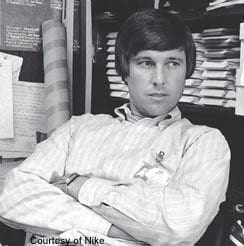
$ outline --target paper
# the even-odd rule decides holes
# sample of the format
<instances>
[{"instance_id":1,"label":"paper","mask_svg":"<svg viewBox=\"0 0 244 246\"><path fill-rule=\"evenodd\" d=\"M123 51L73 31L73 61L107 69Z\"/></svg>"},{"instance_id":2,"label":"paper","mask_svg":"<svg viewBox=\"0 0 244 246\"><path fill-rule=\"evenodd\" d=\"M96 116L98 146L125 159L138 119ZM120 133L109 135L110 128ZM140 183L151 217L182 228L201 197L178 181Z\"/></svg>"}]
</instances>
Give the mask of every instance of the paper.
<instances>
[{"instance_id":1,"label":"paper","mask_svg":"<svg viewBox=\"0 0 244 246\"><path fill-rule=\"evenodd\" d=\"M198 79L202 79L202 75L203 71L202 69L196 68L193 73L191 77L192 78Z\"/></svg>"},{"instance_id":2,"label":"paper","mask_svg":"<svg viewBox=\"0 0 244 246\"><path fill-rule=\"evenodd\" d=\"M205 70L202 75L202 78L207 79L221 79L235 81L235 79L233 73L230 71L217 71Z\"/></svg>"},{"instance_id":3,"label":"paper","mask_svg":"<svg viewBox=\"0 0 244 246\"><path fill-rule=\"evenodd\" d=\"M50 19L61 20L62 6L62 0L1 0L0 5L0 34L1 32L0 48L5 50L30 51L37 51L41 50L41 43L40 26L43 21Z\"/></svg>"},{"instance_id":4,"label":"paper","mask_svg":"<svg viewBox=\"0 0 244 246\"><path fill-rule=\"evenodd\" d=\"M106 73L108 75L118 75L116 70L114 69L108 69Z\"/></svg>"},{"instance_id":5,"label":"paper","mask_svg":"<svg viewBox=\"0 0 244 246\"><path fill-rule=\"evenodd\" d=\"M128 92L118 91L112 91L110 94L111 97L117 97L127 99L129 99L129 93Z\"/></svg>"},{"instance_id":6,"label":"paper","mask_svg":"<svg viewBox=\"0 0 244 246\"><path fill-rule=\"evenodd\" d=\"M236 100L227 100L226 105L225 103L224 107L229 108L235 108L236 104Z\"/></svg>"},{"instance_id":7,"label":"paper","mask_svg":"<svg viewBox=\"0 0 244 246\"><path fill-rule=\"evenodd\" d=\"M210 6L206 8L207 10L208 11L209 11L225 7L229 7L237 5L242 5L244 4L244 0L233 0L229 1L227 0L219 1L219 0L217 1L212 3L211 6Z\"/></svg>"},{"instance_id":8,"label":"paper","mask_svg":"<svg viewBox=\"0 0 244 246\"><path fill-rule=\"evenodd\" d=\"M118 32L111 32L109 33L108 33L106 37L110 39L115 39L117 36Z\"/></svg>"},{"instance_id":9,"label":"paper","mask_svg":"<svg viewBox=\"0 0 244 246\"><path fill-rule=\"evenodd\" d=\"M225 96L225 98L231 99L235 99L236 97L236 92L234 90L231 90L227 91L227 92Z\"/></svg>"},{"instance_id":10,"label":"paper","mask_svg":"<svg viewBox=\"0 0 244 246\"><path fill-rule=\"evenodd\" d=\"M13 157L23 157L28 153L33 152L36 146L36 131L46 132L46 117L44 107L45 96L44 83L37 83L25 82L21 81L13 84L13 90L14 112L14 139L8 139L0 140L0 152L5 158L5 152L8 157L11 157L11 151ZM19 156L16 156L15 151L19 152ZM23 151L23 156L21 153Z\"/></svg>"},{"instance_id":11,"label":"paper","mask_svg":"<svg viewBox=\"0 0 244 246\"><path fill-rule=\"evenodd\" d=\"M234 84L232 83L230 82L232 81L226 80L216 80L206 79L205 81L204 79L200 87L203 88L207 87L212 88L226 88L231 89L229 88L234 88Z\"/></svg>"},{"instance_id":12,"label":"paper","mask_svg":"<svg viewBox=\"0 0 244 246\"><path fill-rule=\"evenodd\" d=\"M18 56L13 55L2 52L0 52L0 59L10 60L9 61L11 62L12 68L12 78L13 82L17 82L19 80L20 70L21 72L21 67L23 62L23 58Z\"/></svg>"},{"instance_id":13,"label":"paper","mask_svg":"<svg viewBox=\"0 0 244 246\"><path fill-rule=\"evenodd\" d=\"M229 28L225 28L221 27L220 28L216 28L204 29L202 33L202 37L211 36L229 35L238 34L238 29ZM210 3L211 5L211 2Z\"/></svg>"},{"instance_id":14,"label":"paper","mask_svg":"<svg viewBox=\"0 0 244 246\"><path fill-rule=\"evenodd\" d=\"M227 92L226 90L220 89L201 89L200 96L207 97L216 97L221 98L225 97L225 96Z\"/></svg>"},{"instance_id":15,"label":"paper","mask_svg":"<svg viewBox=\"0 0 244 246\"><path fill-rule=\"evenodd\" d=\"M122 84L118 83L111 83L109 84L110 90L124 91L128 92L128 86L124 84L120 83Z\"/></svg>"},{"instance_id":16,"label":"paper","mask_svg":"<svg viewBox=\"0 0 244 246\"><path fill-rule=\"evenodd\" d=\"M199 100L199 104L204 105L209 105L220 106L224 106L224 105L226 102L227 101L223 99L213 98L202 98Z\"/></svg>"},{"instance_id":17,"label":"paper","mask_svg":"<svg viewBox=\"0 0 244 246\"><path fill-rule=\"evenodd\" d=\"M125 83L122 81L122 77L120 76L108 76L108 80L109 82L120 83Z\"/></svg>"},{"instance_id":18,"label":"paper","mask_svg":"<svg viewBox=\"0 0 244 246\"><path fill-rule=\"evenodd\" d=\"M210 70L225 70L236 69L240 66L240 62L234 62L226 60L212 60L210 61L206 61L202 64L202 68Z\"/></svg>"},{"instance_id":19,"label":"paper","mask_svg":"<svg viewBox=\"0 0 244 246\"><path fill-rule=\"evenodd\" d=\"M115 61L115 54L110 54L107 56L107 60L110 61Z\"/></svg>"},{"instance_id":20,"label":"paper","mask_svg":"<svg viewBox=\"0 0 244 246\"><path fill-rule=\"evenodd\" d=\"M116 40L114 39L110 39L107 41L107 45L115 45L116 44Z\"/></svg>"},{"instance_id":21,"label":"paper","mask_svg":"<svg viewBox=\"0 0 244 246\"><path fill-rule=\"evenodd\" d=\"M200 91L201 90L194 87L185 87L183 91L183 94L186 95L199 95Z\"/></svg>"},{"instance_id":22,"label":"paper","mask_svg":"<svg viewBox=\"0 0 244 246\"><path fill-rule=\"evenodd\" d=\"M0 116L1 114L0 121L0 139L11 138L15 137L14 136L13 115L13 97L12 76L12 66L11 61L4 59L0 59Z\"/></svg>"},{"instance_id":23,"label":"paper","mask_svg":"<svg viewBox=\"0 0 244 246\"><path fill-rule=\"evenodd\" d=\"M199 79L189 78L191 79L186 79L185 86L190 86L199 87L197 86L201 85L202 81L203 80Z\"/></svg>"},{"instance_id":24,"label":"paper","mask_svg":"<svg viewBox=\"0 0 244 246\"><path fill-rule=\"evenodd\" d=\"M204 57L209 58L239 58L240 56L240 48L239 47L237 48L218 49L209 49L204 52Z\"/></svg>"},{"instance_id":25,"label":"paper","mask_svg":"<svg viewBox=\"0 0 244 246\"><path fill-rule=\"evenodd\" d=\"M115 62L108 62L106 66L108 68L115 68Z\"/></svg>"},{"instance_id":26,"label":"paper","mask_svg":"<svg viewBox=\"0 0 244 246\"><path fill-rule=\"evenodd\" d=\"M193 104L198 102L200 98L196 96L182 95L182 96L179 101L179 102L186 103L193 103Z\"/></svg>"},{"instance_id":27,"label":"paper","mask_svg":"<svg viewBox=\"0 0 244 246\"><path fill-rule=\"evenodd\" d=\"M244 86L237 86L236 89L236 97L235 112L236 115L240 115L244 116Z\"/></svg>"},{"instance_id":28,"label":"paper","mask_svg":"<svg viewBox=\"0 0 244 246\"><path fill-rule=\"evenodd\" d=\"M107 52L110 53L114 53L115 51L115 46L111 46L107 48Z\"/></svg>"},{"instance_id":29,"label":"paper","mask_svg":"<svg viewBox=\"0 0 244 246\"><path fill-rule=\"evenodd\" d=\"M239 36L237 35L221 35L219 36L208 36L202 37L202 41L204 41L204 43L207 42L205 43L210 42L217 42L215 43L227 40L234 41L238 41L239 43Z\"/></svg>"}]
</instances>

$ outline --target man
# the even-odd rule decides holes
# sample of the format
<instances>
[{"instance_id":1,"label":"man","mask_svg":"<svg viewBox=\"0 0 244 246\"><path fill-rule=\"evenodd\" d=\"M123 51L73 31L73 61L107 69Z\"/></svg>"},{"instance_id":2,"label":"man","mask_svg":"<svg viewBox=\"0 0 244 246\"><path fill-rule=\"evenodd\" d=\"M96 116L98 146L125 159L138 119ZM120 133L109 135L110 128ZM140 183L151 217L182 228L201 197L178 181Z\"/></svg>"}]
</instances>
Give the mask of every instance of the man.
<instances>
[{"instance_id":1,"label":"man","mask_svg":"<svg viewBox=\"0 0 244 246\"><path fill-rule=\"evenodd\" d=\"M118 35L116 43L116 61L117 71L128 84L131 102L116 109L117 119L107 115L96 115L88 114L78 117L74 117L57 130L45 141L38 145L36 151L23 163L9 174L1 198L0 212L1 220L8 224L22 228L32 233L42 234L55 233L66 235L74 229L83 235L99 235L105 239L105 245L136 245L147 244L155 246L164 245L194 245L199 239L217 213L220 203L225 200L225 194L228 182L230 154L228 146L222 134L217 129L193 125L186 119L182 119L177 104L184 88L185 79L192 75L195 64L195 50L191 34L182 21L172 14L158 10L144 10L134 14L124 23Z\"/></svg>"}]
</instances>

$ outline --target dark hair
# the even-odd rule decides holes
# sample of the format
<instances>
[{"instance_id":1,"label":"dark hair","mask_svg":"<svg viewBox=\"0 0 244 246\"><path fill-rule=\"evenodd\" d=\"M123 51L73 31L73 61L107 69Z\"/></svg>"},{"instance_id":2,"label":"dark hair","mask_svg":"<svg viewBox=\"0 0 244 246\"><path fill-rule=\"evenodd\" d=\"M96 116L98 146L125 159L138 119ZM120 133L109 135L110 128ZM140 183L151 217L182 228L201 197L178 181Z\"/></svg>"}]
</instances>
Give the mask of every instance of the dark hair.
<instances>
[{"instance_id":1,"label":"dark hair","mask_svg":"<svg viewBox=\"0 0 244 246\"><path fill-rule=\"evenodd\" d=\"M180 48L181 46L184 50L186 55L187 72L186 70L186 78L189 78L193 73L195 66L196 55L195 46L192 38L192 34L188 28L179 17L172 13L156 9L146 9L133 14L125 21L120 30L117 37L116 42L115 61L116 59L116 69L119 75L124 79L129 75L129 64L130 58L136 55L140 50L155 50L162 51Z\"/></svg>"}]
</instances>

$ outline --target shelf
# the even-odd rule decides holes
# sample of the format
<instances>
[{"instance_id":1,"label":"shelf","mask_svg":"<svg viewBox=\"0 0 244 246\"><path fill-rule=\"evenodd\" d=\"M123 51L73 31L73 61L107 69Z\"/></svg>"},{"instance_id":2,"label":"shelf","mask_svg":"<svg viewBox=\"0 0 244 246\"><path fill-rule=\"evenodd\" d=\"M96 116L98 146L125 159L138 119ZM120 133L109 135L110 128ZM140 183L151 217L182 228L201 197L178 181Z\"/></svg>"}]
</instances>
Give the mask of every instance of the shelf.
<instances>
[{"instance_id":1,"label":"shelf","mask_svg":"<svg viewBox=\"0 0 244 246\"><path fill-rule=\"evenodd\" d=\"M187 24L196 23L200 23L208 25L210 23L216 22L225 26L232 26L236 23L239 22L244 21L244 5L240 6L235 6L226 8L222 8L211 11L205 11L201 10L191 11L179 12L179 15L183 17L183 18ZM123 21L123 16L117 17L109 12L110 14L106 14L106 11L105 13L95 16L93 20L94 23L100 25L102 28L107 29L116 29L120 26ZM168 8L165 9L172 10L174 9Z\"/></svg>"},{"instance_id":2,"label":"shelf","mask_svg":"<svg viewBox=\"0 0 244 246\"><path fill-rule=\"evenodd\" d=\"M200 23L208 25L210 23L217 22L215 23L221 24L225 26L232 26L236 23L239 22L244 21L244 5L240 6L235 6L226 8L222 8L211 11L198 11L180 12L179 15L182 16L186 23Z\"/></svg>"}]
</instances>

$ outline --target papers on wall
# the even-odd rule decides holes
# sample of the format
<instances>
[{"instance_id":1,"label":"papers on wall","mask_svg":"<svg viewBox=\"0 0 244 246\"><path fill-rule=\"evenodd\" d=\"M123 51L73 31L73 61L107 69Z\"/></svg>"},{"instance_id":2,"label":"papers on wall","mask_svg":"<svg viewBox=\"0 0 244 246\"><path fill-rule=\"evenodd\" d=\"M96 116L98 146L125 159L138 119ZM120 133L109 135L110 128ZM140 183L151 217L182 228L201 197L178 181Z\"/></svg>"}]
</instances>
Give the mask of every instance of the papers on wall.
<instances>
[{"instance_id":1,"label":"papers on wall","mask_svg":"<svg viewBox=\"0 0 244 246\"><path fill-rule=\"evenodd\" d=\"M0 138L12 138L14 137L13 114L13 95L12 90L13 92L12 85L12 68L11 63L9 60L1 59L0 57L0 116L1 114L0 121Z\"/></svg>"},{"instance_id":2,"label":"papers on wall","mask_svg":"<svg viewBox=\"0 0 244 246\"><path fill-rule=\"evenodd\" d=\"M0 48L6 50L38 51L41 50L41 42L40 27L42 22L49 19L61 20L62 8L62 0L53 0L23 1L17 0L13 1L5 0L1 0L0 7Z\"/></svg>"},{"instance_id":3,"label":"papers on wall","mask_svg":"<svg viewBox=\"0 0 244 246\"><path fill-rule=\"evenodd\" d=\"M23 58L18 56L13 55L2 52L0 52L0 59L9 60L11 62L12 70L12 78L14 82L17 82L20 74L21 68L23 62Z\"/></svg>"},{"instance_id":4,"label":"papers on wall","mask_svg":"<svg viewBox=\"0 0 244 246\"><path fill-rule=\"evenodd\" d=\"M44 106L45 92L44 83L37 83L25 82L22 81L13 83L13 101L14 123L14 138L4 139L0 139L0 155L6 158L26 157L31 154L34 150L36 146L36 132L46 132L46 118Z\"/></svg>"},{"instance_id":5,"label":"papers on wall","mask_svg":"<svg viewBox=\"0 0 244 246\"><path fill-rule=\"evenodd\" d=\"M23 58L21 57L16 56L0 52L0 64L1 62L0 71L0 112L1 116L0 121L0 138L13 138L14 136L13 113L13 88L12 83L18 81L18 79L20 72L23 60Z\"/></svg>"}]
</instances>

